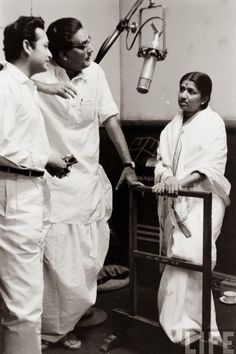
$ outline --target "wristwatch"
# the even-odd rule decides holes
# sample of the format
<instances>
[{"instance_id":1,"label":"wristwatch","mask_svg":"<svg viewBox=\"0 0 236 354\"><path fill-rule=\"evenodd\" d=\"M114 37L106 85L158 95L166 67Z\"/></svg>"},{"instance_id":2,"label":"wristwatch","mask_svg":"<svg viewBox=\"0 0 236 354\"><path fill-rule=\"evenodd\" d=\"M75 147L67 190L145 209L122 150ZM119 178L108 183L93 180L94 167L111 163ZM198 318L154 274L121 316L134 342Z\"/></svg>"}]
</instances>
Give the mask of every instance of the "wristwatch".
<instances>
[{"instance_id":1,"label":"wristwatch","mask_svg":"<svg viewBox=\"0 0 236 354\"><path fill-rule=\"evenodd\" d=\"M134 161L130 161L132 162L123 163L123 167L129 167L133 169L135 169L135 162Z\"/></svg>"}]
</instances>

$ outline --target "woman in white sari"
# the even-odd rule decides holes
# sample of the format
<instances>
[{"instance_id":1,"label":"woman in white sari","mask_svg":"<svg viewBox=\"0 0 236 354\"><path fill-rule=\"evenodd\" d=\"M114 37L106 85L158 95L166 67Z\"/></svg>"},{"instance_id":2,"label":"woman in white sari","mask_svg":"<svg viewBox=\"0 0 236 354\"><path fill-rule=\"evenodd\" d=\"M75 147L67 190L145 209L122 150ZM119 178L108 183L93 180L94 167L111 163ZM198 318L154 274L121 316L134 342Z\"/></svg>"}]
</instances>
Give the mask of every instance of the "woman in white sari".
<instances>
[{"instance_id":1,"label":"woman in white sari","mask_svg":"<svg viewBox=\"0 0 236 354\"><path fill-rule=\"evenodd\" d=\"M180 189L185 188L196 191L209 191L213 193L212 208L212 264L214 269L216 261L216 249L215 242L220 233L226 206L229 202L230 184L224 176L227 154L227 147L225 126L221 117L208 106L210 100L212 85L211 79L206 74L198 72L192 72L183 76L180 81L178 100L181 110L165 128L161 134L157 157L157 162L155 170L155 184L152 191L163 194L168 193L177 194ZM162 275L158 295L159 322L172 342L184 344L188 343L199 338L202 324L202 273L166 265ZM196 263L202 263L202 238L203 226L202 199L181 197L175 198L167 198L160 196L158 206L158 212L160 227L160 251L165 255L184 259ZM210 339L221 341L221 337L217 328L214 303L212 297L211 324Z\"/></svg>"}]
</instances>

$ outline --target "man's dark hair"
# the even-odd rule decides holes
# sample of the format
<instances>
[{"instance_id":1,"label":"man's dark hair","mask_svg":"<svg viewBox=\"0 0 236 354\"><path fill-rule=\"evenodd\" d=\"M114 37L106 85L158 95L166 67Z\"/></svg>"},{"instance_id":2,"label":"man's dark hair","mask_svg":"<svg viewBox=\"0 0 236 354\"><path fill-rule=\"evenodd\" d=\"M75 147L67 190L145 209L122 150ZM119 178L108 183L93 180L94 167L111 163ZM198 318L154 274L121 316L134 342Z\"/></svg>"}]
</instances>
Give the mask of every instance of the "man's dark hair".
<instances>
[{"instance_id":1,"label":"man's dark hair","mask_svg":"<svg viewBox=\"0 0 236 354\"><path fill-rule=\"evenodd\" d=\"M82 23L78 20L74 18L69 17L67 18L62 18L57 20L50 24L47 30L47 34L49 41L49 49L51 52L53 57L56 61L60 58L59 57L60 52L65 52L70 49L73 44L71 39L76 32L82 28Z\"/></svg>"},{"instance_id":2,"label":"man's dark hair","mask_svg":"<svg viewBox=\"0 0 236 354\"><path fill-rule=\"evenodd\" d=\"M16 21L10 24L5 28L4 33L4 38L3 43L4 45L5 57L7 61L11 62L19 58L23 47L23 41L28 40L33 48L34 48L36 40L37 40L35 31L37 27L38 28L44 29L44 22L41 17L25 16L20 16Z\"/></svg>"}]
</instances>

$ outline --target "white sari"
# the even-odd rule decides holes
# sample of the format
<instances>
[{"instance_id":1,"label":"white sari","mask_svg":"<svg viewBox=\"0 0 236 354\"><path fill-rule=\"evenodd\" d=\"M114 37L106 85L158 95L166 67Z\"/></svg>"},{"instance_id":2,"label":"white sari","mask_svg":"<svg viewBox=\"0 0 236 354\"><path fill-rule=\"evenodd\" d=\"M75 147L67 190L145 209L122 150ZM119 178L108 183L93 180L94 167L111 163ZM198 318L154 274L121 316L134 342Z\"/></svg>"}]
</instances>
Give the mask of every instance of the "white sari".
<instances>
[{"instance_id":1,"label":"white sari","mask_svg":"<svg viewBox=\"0 0 236 354\"><path fill-rule=\"evenodd\" d=\"M201 182L195 184L190 189L196 191L209 191L213 193L212 208L212 264L214 268L216 261L216 249L215 242L220 233L224 215L225 207L229 202L230 184L224 176L227 153L226 133L224 123L220 116L209 108L197 113L183 126L182 121L182 112L178 113L175 117L165 128L161 134L157 157L157 162L155 170L155 183L164 181L167 176L175 176L179 180L189 175L196 170L208 177ZM176 343L181 342L189 335L200 333L202 322L202 273L166 265L162 275L158 295L159 321L171 341ZM180 197L176 199L159 197L158 213L160 226L160 252L165 255L184 259L198 264L202 264L203 203L201 199ZM211 323L211 337L220 340L220 335L216 324L214 303L212 298Z\"/></svg>"}]
</instances>

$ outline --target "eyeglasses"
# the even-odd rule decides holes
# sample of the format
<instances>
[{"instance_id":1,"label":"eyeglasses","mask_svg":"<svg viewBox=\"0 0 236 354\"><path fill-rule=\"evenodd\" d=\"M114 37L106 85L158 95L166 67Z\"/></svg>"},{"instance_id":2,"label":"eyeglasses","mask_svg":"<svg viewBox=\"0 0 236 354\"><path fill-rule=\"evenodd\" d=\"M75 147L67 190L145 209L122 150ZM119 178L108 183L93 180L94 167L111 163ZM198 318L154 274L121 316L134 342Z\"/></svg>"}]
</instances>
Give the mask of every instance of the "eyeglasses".
<instances>
[{"instance_id":1,"label":"eyeglasses","mask_svg":"<svg viewBox=\"0 0 236 354\"><path fill-rule=\"evenodd\" d=\"M83 51L87 49L90 44L91 40L91 36L88 36L88 39L80 44L78 45L74 45L70 46L69 50L70 49L71 49L75 48Z\"/></svg>"}]
</instances>

